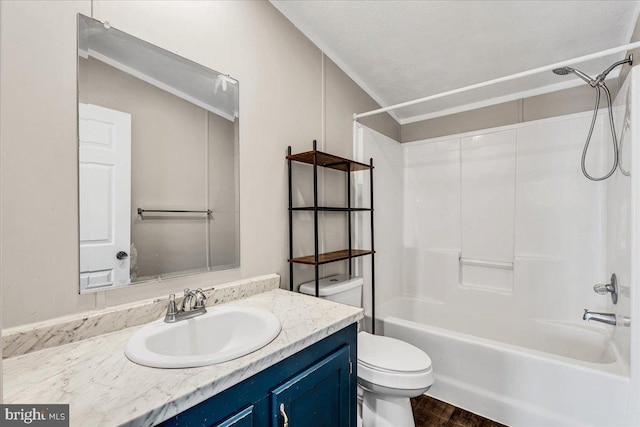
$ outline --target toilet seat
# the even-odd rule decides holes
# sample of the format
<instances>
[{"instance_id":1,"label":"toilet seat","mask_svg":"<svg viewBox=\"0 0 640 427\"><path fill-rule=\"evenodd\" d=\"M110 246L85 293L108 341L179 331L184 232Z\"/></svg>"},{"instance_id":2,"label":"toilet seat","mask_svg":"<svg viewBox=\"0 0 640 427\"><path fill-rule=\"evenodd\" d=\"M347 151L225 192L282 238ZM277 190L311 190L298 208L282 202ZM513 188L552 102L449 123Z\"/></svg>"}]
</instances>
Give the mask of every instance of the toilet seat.
<instances>
[{"instance_id":1,"label":"toilet seat","mask_svg":"<svg viewBox=\"0 0 640 427\"><path fill-rule=\"evenodd\" d=\"M418 348L405 342L389 337L374 335L361 331L358 335L358 376L362 381L364 385L368 383L394 389L414 390L427 388L433 384L434 380L431 360L427 354Z\"/></svg>"}]
</instances>

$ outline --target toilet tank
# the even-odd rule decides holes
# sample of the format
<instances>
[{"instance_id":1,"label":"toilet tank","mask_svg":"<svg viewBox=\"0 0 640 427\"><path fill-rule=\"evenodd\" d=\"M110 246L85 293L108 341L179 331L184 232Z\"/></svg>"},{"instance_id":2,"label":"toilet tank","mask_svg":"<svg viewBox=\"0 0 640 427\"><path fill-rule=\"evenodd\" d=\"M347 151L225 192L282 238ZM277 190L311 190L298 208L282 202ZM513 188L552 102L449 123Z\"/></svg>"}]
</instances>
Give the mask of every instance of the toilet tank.
<instances>
[{"instance_id":1,"label":"toilet tank","mask_svg":"<svg viewBox=\"0 0 640 427\"><path fill-rule=\"evenodd\" d=\"M363 281L362 277L345 275L334 275L323 278L319 280L319 297L332 301L358 307L362 307L362 293ZM315 296L315 281L310 281L300 285L299 292L309 295Z\"/></svg>"}]
</instances>

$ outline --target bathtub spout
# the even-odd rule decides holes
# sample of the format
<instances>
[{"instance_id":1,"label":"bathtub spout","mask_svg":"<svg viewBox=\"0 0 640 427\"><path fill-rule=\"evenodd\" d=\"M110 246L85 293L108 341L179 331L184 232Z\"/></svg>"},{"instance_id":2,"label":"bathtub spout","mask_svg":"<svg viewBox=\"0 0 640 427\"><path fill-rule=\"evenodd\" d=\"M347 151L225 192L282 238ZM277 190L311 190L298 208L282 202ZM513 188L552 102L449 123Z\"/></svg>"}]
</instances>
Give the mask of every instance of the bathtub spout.
<instances>
[{"instance_id":1,"label":"bathtub spout","mask_svg":"<svg viewBox=\"0 0 640 427\"><path fill-rule=\"evenodd\" d=\"M611 325L615 326L617 324L616 315L613 313L609 313L591 312L587 309L584 309L583 320L587 321L592 320Z\"/></svg>"}]
</instances>

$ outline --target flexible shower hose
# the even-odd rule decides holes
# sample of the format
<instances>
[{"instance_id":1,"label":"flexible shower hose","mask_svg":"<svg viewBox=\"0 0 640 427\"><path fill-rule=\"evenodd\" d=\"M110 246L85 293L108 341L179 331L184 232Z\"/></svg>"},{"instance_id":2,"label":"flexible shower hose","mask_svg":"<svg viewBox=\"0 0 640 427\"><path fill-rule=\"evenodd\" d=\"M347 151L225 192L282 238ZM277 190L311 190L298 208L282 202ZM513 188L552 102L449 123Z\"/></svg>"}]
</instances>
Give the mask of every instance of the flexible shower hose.
<instances>
[{"instance_id":1,"label":"flexible shower hose","mask_svg":"<svg viewBox=\"0 0 640 427\"><path fill-rule=\"evenodd\" d=\"M613 109L610 91L604 82L603 82L593 87L596 91L596 100L592 120L586 141L583 150L581 162L582 171L585 177L593 181L602 181L612 176L619 164L619 151L615 129L613 114ZM599 177L594 177L589 174L586 169L586 158L596 121L601 95L601 88L605 91L607 98L610 127L612 136L613 160L613 164L611 170L606 175Z\"/></svg>"}]
</instances>

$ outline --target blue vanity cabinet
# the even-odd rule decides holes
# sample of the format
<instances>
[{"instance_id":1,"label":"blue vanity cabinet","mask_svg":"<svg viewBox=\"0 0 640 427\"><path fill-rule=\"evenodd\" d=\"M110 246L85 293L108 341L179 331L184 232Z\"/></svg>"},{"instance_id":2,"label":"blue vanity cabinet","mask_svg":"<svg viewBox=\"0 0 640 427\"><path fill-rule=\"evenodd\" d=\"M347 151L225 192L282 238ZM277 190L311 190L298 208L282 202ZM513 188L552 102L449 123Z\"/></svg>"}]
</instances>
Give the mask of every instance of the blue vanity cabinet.
<instances>
[{"instance_id":1,"label":"blue vanity cabinet","mask_svg":"<svg viewBox=\"0 0 640 427\"><path fill-rule=\"evenodd\" d=\"M343 347L289 380L271 392L271 401L272 427L284 425L286 421L289 426L321 427L340 426L349 426L350 409L349 405L351 400L349 395L350 367L349 347Z\"/></svg>"},{"instance_id":2,"label":"blue vanity cabinet","mask_svg":"<svg viewBox=\"0 0 640 427\"><path fill-rule=\"evenodd\" d=\"M290 427L356 427L356 387L357 383L356 366L357 325L353 324L320 341L232 387L163 422L160 427L284 427L285 413Z\"/></svg>"}]
</instances>

